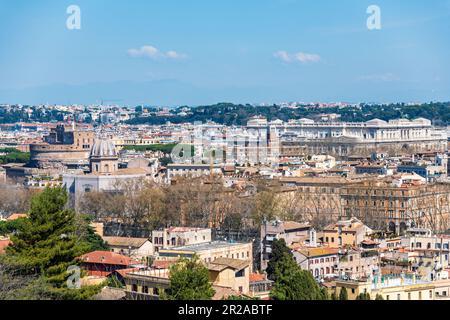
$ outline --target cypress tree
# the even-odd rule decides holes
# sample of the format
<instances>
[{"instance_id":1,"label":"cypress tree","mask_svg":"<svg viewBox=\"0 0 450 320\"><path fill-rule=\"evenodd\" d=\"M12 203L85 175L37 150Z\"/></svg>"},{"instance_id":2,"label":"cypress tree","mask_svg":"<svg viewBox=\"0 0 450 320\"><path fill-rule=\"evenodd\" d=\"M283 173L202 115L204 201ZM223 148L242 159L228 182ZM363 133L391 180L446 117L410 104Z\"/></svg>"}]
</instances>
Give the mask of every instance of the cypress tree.
<instances>
[{"instance_id":1,"label":"cypress tree","mask_svg":"<svg viewBox=\"0 0 450 320\"><path fill-rule=\"evenodd\" d=\"M285 254L278 262L274 273L276 278L275 284L271 291L271 297L275 300L322 300L326 299L326 296L317 283L309 271L303 270L299 267L293 258L291 254Z\"/></svg>"},{"instance_id":2,"label":"cypress tree","mask_svg":"<svg viewBox=\"0 0 450 320\"><path fill-rule=\"evenodd\" d=\"M286 256L284 255L292 255L291 252L284 239L275 239L272 244L271 249L272 247L272 251L270 255L270 259L267 266L266 271L267 275L270 280L276 280L276 276L275 271L277 268L278 263Z\"/></svg>"},{"instance_id":3,"label":"cypress tree","mask_svg":"<svg viewBox=\"0 0 450 320\"><path fill-rule=\"evenodd\" d=\"M348 293L346 288L344 287L342 287L340 292L339 295L339 300L348 300Z\"/></svg>"}]
</instances>

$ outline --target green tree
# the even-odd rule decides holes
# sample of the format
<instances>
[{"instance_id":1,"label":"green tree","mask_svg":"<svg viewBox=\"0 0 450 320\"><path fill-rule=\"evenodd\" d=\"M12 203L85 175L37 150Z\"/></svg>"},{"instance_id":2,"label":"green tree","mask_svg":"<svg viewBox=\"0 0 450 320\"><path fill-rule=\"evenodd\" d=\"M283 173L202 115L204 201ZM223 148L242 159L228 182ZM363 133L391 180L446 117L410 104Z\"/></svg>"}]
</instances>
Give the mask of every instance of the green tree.
<instances>
[{"instance_id":1,"label":"green tree","mask_svg":"<svg viewBox=\"0 0 450 320\"><path fill-rule=\"evenodd\" d=\"M78 236L81 241L86 242L89 247L86 252L99 251L108 251L109 249L107 243L103 240L101 236L97 234L91 224L92 220L92 216L81 214L76 215L76 232Z\"/></svg>"},{"instance_id":2,"label":"green tree","mask_svg":"<svg viewBox=\"0 0 450 320\"><path fill-rule=\"evenodd\" d=\"M0 262L13 276L15 274L34 276L36 280L31 282L22 292L22 297L27 299L44 295L52 299L87 299L98 292L101 287L83 287L79 289L68 288L67 281L71 275L67 270L69 266L78 265L77 257L89 251L91 245L86 241L80 240L76 233L75 211L65 208L68 197L66 191L62 188L47 188L32 199L29 217L11 238L13 244L7 248L6 254Z\"/></svg>"},{"instance_id":3,"label":"green tree","mask_svg":"<svg viewBox=\"0 0 450 320\"><path fill-rule=\"evenodd\" d=\"M329 300L331 299L329 294L326 288L324 287L321 288L322 298L324 300Z\"/></svg>"},{"instance_id":4,"label":"green tree","mask_svg":"<svg viewBox=\"0 0 450 320\"><path fill-rule=\"evenodd\" d=\"M375 300L384 300L383 296L379 294L377 294Z\"/></svg>"},{"instance_id":5,"label":"green tree","mask_svg":"<svg viewBox=\"0 0 450 320\"><path fill-rule=\"evenodd\" d=\"M339 295L339 300L348 300L348 293L346 288L344 287L342 287L340 292Z\"/></svg>"},{"instance_id":6,"label":"green tree","mask_svg":"<svg viewBox=\"0 0 450 320\"><path fill-rule=\"evenodd\" d=\"M285 256L286 255L292 255L290 250L289 247L288 248L284 239L275 239L272 244L271 249L272 247L272 251L269 256L269 261L266 270L269 279L274 281L276 280L276 276L275 271L276 270L279 263Z\"/></svg>"},{"instance_id":7,"label":"green tree","mask_svg":"<svg viewBox=\"0 0 450 320\"><path fill-rule=\"evenodd\" d=\"M171 267L170 270L169 289L167 293L167 298L170 300L211 300L215 293L209 281L209 273L207 268L202 263L196 255L191 259L183 258Z\"/></svg>"},{"instance_id":8,"label":"green tree","mask_svg":"<svg viewBox=\"0 0 450 320\"><path fill-rule=\"evenodd\" d=\"M357 296L356 300L371 300L370 298L370 294L366 292L367 293L361 293Z\"/></svg>"},{"instance_id":9,"label":"green tree","mask_svg":"<svg viewBox=\"0 0 450 320\"><path fill-rule=\"evenodd\" d=\"M16 231L21 229L26 222L27 218L21 218L11 221L0 221L0 235L4 236L15 233Z\"/></svg>"},{"instance_id":10,"label":"green tree","mask_svg":"<svg viewBox=\"0 0 450 320\"><path fill-rule=\"evenodd\" d=\"M281 259L278 262L275 268L275 282L270 294L274 300L324 300L327 298L309 271L303 270L299 267L291 255L285 253Z\"/></svg>"}]
</instances>

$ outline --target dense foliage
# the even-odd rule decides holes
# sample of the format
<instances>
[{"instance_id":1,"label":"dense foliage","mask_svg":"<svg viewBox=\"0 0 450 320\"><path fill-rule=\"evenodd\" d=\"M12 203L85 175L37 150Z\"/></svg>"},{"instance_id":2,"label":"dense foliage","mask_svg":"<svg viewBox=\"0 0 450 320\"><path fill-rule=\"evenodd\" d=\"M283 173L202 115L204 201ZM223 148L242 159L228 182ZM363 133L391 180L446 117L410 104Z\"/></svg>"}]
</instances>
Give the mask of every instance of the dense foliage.
<instances>
[{"instance_id":1,"label":"dense foliage","mask_svg":"<svg viewBox=\"0 0 450 320\"><path fill-rule=\"evenodd\" d=\"M64 121L64 116L70 113L66 112L57 110L47 110L40 106L26 106L23 108L17 108L17 107L9 109L4 108L0 108L0 123L6 123L29 122L41 122L60 121Z\"/></svg>"},{"instance_id":2,"label":"dense foliage","mask_svg":"<svg viewBox=\"0 0 450 320\"><path fill-rule=\"evenodd\" d=\"M195 255L192 259L182 259L171 267L170 272L170 283L167 298L171 300L211 300L215 293L209 281L209 271Z\"/></svg>"},{"instance_id":3,"label":"dense foliage","mask_svg":"<svg viewBox=\"0 0 450 320\"><path fill-rule=\"evenodd\" d=\"M221 103L213 105L196 107L191 109L187 116L180 116L179 112L183 107L173 110L172 115L144 117L137 117L128 121L129 124L145 124L160 125L168 122L175 123L179 123L201 121L199 122L213 121L221 124L232 125L245 125L250 118L257 115L267 117L270 121L278 119L285 121L291 119L312 118L324 113L332 113L341 114L341 121L366 121L377 118L387 121L392 119L403 118L413 119L423 117L431 120L438 125L450 124L450 102L433 102L425 104L416 104L412 105L403 103L378 105L368 104L360 104L355 106L341 107L330 107L320 108L317 106L301 106L297 108L287 108L276 105L266 106L257 106L227 103Z\"/></svg>"},{"instance_id":4,"label":"dense foliage","mask_svg":"<svg viewBox=\"0 0 450 320\"><path fill-rule=\"evenodd\" d=\"M301 269L297 264L289 250L286 246L284 240L278 240L276 246L277 253L271 257L270 265L274 268L272 278L276 279L270 294L272 299L277 300L324 300L328 299L328 295L325 290L322 290L309 271Z\"/></svg>"},{"instance_id":5,"label":"dense foliage","mask_svg":"<svg viewBox=\"0 0 450 320\"><path fill-rule=\"evenodd\" d=\"M13 148L2 148L1 150L0 148L0 164L17 163L28 163L30 159L30 153L25 153Z\"/></svg>"},{"instance_id":6,"label":"dense foliage","mask_svg":"<svg viewBox=\"0 0 450 320\"><path fill-rule=\"evenodd\" d=\"M276 275L275 271L277 270L278 265L282 262L285 255L291 255L290 249L288 248L284 239L274 239L274 240L271 247L272 247L272 251L269 256L269 261L266 270L267 275L270 280L276 280Z\"/></svg>"},{"instance_id":7,"label":"dense foliage","mask_svg":"<svg viewBox=\"0 0 450 320\"><path fill-rule=\"evenodd\" d=\"M342 287L339 294L339 300L348 300L348 293L346 288L344 287Z\"/></svg>"},{"instance_id":8,"label":"dense foliage","mask_svg":"<svg viewBox=\"0 0 450 320\"><path fill-rule=\"evenodd\" d=\"M77 257L91 250L93 246L85 236L91 233L83 221L78 221L74 211L66 208L68 197L66 191L62 188L48 188L32 199L31 207L28 218L22 221L11 237L12 244L7 249L5 255L0 258L0 270L9 275L8 278L15 279L27 279L10 296L19 299L88 299L99 291L100 287L82 287L78 289L68 288L67 281L71 275L67 268L78 265Z\"/></svg>"}]
</instances>

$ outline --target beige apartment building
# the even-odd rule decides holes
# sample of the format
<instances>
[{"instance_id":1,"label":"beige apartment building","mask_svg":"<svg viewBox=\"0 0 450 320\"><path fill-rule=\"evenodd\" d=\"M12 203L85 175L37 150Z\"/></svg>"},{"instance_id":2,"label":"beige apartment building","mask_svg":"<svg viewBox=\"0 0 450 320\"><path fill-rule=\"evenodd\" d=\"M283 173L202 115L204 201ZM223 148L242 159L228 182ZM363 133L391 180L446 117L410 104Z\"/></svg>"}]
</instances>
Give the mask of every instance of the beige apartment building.
<instances>
[{"instance_id":1,"label":"beige apartment building","mask_svg":"<svg viewBox=\"0 0 450 320\"><path fill-rule=\"evenodd\" d=\"M171 227L160 230L156 230L152 231L151 239L156 252L162 249L166 249L180 246L197 244L211 242L212 233L210 228L177 227Z\"/></svg>"},{"instance_id":2,"label":"beige apartment building","mask_svg":"<svg viewBox=\"0 0 450 320\"><path fill-rule=\"evenodd\" d=\"M196 254L202 262L209 263L220 258L225 258L243 260L251 260L250 271L252 273L253 255L253 242L243 243L220 241L211 241L213 242L202 243L159 250L157 260L168 261L172 261L177 260L181 257L191 258Z\"/></svg>"},{"instance_id":3,"label":"beige apartment building","mask_svg":"<svg viewBox=\"0 0 450 320\"><path fill-rule=\"evenodd\" d=\"M332 248L339 248L348 246L353 247L359 246L359 244L367 238L373 231L358 219L354 217L348 220L341 220L335 223L329 225L324 228L322 232L322 243Z\"/></svg>"},{"instance_id":4,"label":"beige apartment building","mask_svg":"<svg viewBox=\"0 0 450 320\"><path fill-rule=\"evenodd\" d=\"M209 280L215 292L213 300L225 299L232 295L250 295L249 285L249 281L251 264L249 260L245 260L224 258L218 258L211 262L206 264L209 274ZM170 277L170 269L152 269L150 270L137 270L128 272L124 277L126 287L125 291L126 295L129 300L158 300L162 294L169 289Z\"/></svg>"},{"instance_id":5,"label":"beige apartment building","mask_svg":"<svg viewBox=\"0 0 450 320\"><path fill-rule=\"evenodd\" d=\"M348 300L355 300L361 293L368 293L372 301L379 295L385 300L435 300L436 296L435 283L428 281L423 281L415 278L415 276L409 278L403 277L394 277L372 278L367 281L336 281L332 286L331 293L335 293L337 297L344 286L348 294Z\"/></svg>"},{"instance_id":6,"label":"beige apartment building","mask_svg":"<svg viewBox=\"0 0 450 320\"><path fill-rule=\"evenodd\" d=\"M439 183L433 184L405 183L398 185L394 185L391 180L385 180L383 181L366 181L344 186L341 193L344 215L348 217L356 217L361 220L371 228L380 230L387 229L397 234L405 232L409 226L427 228L431 229L434 232L444 231L449 228L450 196L450 184Z\"/></svg>"}]
</instances>

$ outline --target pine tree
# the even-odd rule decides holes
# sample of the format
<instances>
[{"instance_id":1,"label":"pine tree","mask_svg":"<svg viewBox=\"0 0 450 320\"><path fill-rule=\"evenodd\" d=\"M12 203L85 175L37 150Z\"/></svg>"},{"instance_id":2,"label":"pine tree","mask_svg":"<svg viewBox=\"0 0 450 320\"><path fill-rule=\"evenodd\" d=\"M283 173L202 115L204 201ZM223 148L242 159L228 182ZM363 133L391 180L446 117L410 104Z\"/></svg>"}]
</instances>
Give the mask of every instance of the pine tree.
<instances>
[{"instance_id":1,"label":"pine tree","mask_svg":"<svg viewBox=\"0 0 450 320\"><path fill-rule=\"evenodd\" d=\"M36 276L38 281L31 283L23 293L25 298L43 295L52 299L86 299L95 294L100 289L97 287L84 287L80 289L69 289L66 282L71 274L67 271L69 266L77 265L77 257L89 251L90 245L87 241L80 241L76 234L75 211L65 208L68 198L66 191L62 188L47 188L32 199L29 217L17 232L11 238L13 245L7 248L7 252L2 262L16 274Z\"/></svg>"}]
</instances>

